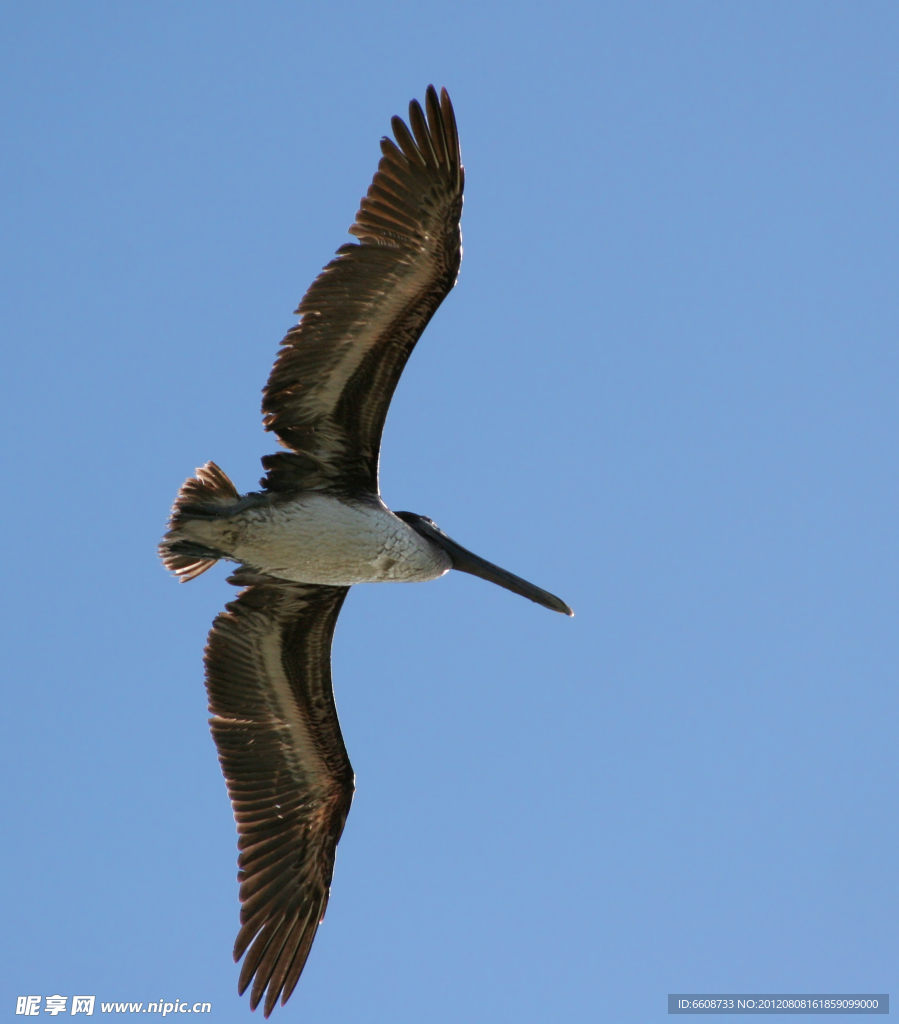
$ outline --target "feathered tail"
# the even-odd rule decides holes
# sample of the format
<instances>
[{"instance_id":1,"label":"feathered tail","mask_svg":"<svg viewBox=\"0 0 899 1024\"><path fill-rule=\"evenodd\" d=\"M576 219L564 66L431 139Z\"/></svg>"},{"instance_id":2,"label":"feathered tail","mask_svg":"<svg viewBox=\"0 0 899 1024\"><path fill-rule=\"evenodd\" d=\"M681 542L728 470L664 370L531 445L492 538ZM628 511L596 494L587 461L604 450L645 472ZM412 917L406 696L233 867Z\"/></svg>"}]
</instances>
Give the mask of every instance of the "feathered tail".
<instances>
[{"instance_id":1,"label":"feathered tail","mask_svg":"<svg viewBox=\"0 0 899 1024\"><path fill-rule=\"evenodd\" d=\"M194 579L212 566L222 555L210 548L179 536L187 520L216 518L222 508L233 505L241 496L229 478L215 463L210 461L195 471L195 476L187 479L177 494L168 524L169 528L159 546L159 554L165 566L183 582Z\"/></svg>"}]
</instances>

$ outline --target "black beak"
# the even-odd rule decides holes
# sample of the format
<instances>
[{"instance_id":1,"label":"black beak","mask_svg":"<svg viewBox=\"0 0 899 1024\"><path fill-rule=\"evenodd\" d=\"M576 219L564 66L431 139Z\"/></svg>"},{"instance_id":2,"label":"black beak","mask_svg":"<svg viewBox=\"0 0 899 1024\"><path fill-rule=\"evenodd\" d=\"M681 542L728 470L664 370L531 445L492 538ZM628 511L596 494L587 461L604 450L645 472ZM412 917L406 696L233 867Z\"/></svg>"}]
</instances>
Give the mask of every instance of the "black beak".
<instances>
[{"instance_id":1,"label":"black beak","mask_svg":"<svg viewBox=\"0 0 899 1024\"><path fill-rule=\"evenodd\" d=\"M409 512L397 512L396 515L421 535L443 548L451 558L454 569L474 575L514 592L554 611L571 616L575 615L570 607L558 597L477 556L452 540L431 519Z\"/></svg>"}]
</instances>

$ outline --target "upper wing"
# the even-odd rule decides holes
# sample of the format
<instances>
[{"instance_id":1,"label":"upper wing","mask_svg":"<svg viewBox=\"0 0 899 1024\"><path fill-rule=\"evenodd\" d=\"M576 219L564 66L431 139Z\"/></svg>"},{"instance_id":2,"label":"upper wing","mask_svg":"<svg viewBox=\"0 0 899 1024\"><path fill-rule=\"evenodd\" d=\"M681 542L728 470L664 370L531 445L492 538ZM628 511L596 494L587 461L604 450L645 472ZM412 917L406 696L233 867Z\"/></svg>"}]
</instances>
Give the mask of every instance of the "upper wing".
<instances>
[{"instance_id":1,"label":"upper wing","mask_svg":"<svg viewBox=\"0 0 899 1024\"><path fill-rule=\"evenodd\" d=\"M384 137L381 142L382 160L350 231L362 244L346 243L316 279L299 305L300 323L287 334L263 393L264 424L294 453L269 456L262 460L269 475L261 482L267 490L284 491L302 488L377 493L377 469L381 435L389 403L410 353L434 312L454 285L461 260L460 222L464 176L453 109L445 89L439 97L431 85L426 94L427 119L416 100L409 105L410 131L398 116L391 120L397 144Z\"/></svg>"},{"instance_id":2,"label":"upper wing","mask_svg":"<svg viewBox=\"0 0 899 1024\"><path fill-rule=\"evenodd\" d=\"M252 584L214 620L205 656L212 731L234 811L238 831L241 928L234 945L235 961L250 947L238 981L241 994L254 978L250 1008L255 1009L265 993L264 1013L267 1018L280 995L284 1004L295 987L328 901L336 848L351 804L354 787L353 774L341 736L331 688L330 649L335 623L348 588L286 583L238 569L231 582Z\"/></svg>"}]
</instances>

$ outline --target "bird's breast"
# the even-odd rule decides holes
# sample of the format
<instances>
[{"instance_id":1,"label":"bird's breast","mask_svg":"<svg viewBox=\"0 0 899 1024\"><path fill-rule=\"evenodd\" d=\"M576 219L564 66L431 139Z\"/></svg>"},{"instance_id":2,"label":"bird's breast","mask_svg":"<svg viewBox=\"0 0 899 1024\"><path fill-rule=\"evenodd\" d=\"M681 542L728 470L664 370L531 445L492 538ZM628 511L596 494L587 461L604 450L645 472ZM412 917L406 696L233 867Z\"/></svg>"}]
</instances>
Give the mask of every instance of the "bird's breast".
<instances>
[{"instance_id":1,"label":"bird's breast","mask_svg":"<svg viewBox=\"0 0 899 1024\"><path fill-rule=\"evenodd\" d=\"M445 551L418 534L382 505L346 500L318 493L308 493L288 503L247 510L229 521L233 531L229 554L237 559L278 577L298 582L332 585L350 585L363 582L422 581L438 578L451 568L451 561Z\"/></svg>"}]
</instances>

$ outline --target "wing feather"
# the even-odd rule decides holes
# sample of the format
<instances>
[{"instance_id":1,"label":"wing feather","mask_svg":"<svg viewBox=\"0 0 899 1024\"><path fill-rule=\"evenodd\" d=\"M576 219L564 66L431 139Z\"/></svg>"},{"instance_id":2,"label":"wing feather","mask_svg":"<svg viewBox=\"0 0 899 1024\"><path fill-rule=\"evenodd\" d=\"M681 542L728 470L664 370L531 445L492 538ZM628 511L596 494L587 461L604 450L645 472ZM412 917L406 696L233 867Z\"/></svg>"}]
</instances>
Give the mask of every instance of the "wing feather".
<instances>
[{"instance_id":1,"label":"wing feather","mask_svg":"<svg viewBox=\"0 0 899 1024\"><path fill-rule=\"evenodd\" d=\"M411 131L399 117L391 119L396 142L382 138L380 166L349 230L360 242L344 244L312 285L299 305L300 323L287 334L264 391L263 410L265 424L291 452L264 457L267 474L262 483L268 491L316 489L345 494L378 493L378 456L386 413L401 372L425 326L455 282L461 259L460 222L464 176L454 115L448 95L428 87L425 103L427 115L415 100L408 109Z\"/></svg>"},{"instance_id":2,"label":"wing feather","mask_svg":"<svg viewBox=\"0 0 899 1024\"><path fill-rule=\"evenodd\" d=\"M237 571L231 582L253 582L215 619L206 650L206 669L212 732L232 803L238 833L241 924L234 951L236 961L246 954L239 981L240 993L252 983L251 1009L263 1001L266 1018L278 1000L285 1002L296 984L328 902L335 852L353 796L353 772L342 740L331 688L330 649L335 623L348 588L286 583Z\"/></svg>"}]
</instances>

